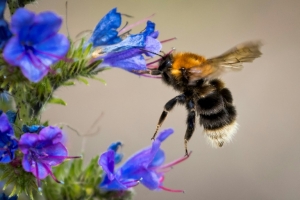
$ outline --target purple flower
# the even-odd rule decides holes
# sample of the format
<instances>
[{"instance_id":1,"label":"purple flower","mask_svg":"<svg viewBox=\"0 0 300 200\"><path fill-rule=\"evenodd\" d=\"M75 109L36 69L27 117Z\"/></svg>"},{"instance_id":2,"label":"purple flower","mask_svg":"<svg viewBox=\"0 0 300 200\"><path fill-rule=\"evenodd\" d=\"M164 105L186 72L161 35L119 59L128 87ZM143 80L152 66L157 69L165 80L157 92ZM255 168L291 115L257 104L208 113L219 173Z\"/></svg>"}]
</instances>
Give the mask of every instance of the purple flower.
<instances>
[{"instance_id":1,"label":"purple flower","mask_svg":"<svg viewBox=\"0 0 300 200\"><path fill-rule=\"evenodd\" d=\"M163 185L164 177L165 173L171 169L171 167L187 159L189 157L183 157L168 164L163 165L165 159L165 155L164 151L160 147L161 143L169 136L173 133L173 129L166 129L160 133L156 140L152 144L152 146L144 149L140 151L135 154L130 158L119 168L114 172L114 151L110 150L101 155L99 161L99 165L103 167L103 169L106 173L105 177L100 185L100 188L108 190L125 190L129 188L129 187L123 183L130 183L130 187L136 186L139 181L146 187L151 190L164 190L172 192L183 192L183 190L175 190L167 188Z\"/></svg>"},{"instance_id":2,"label":"purple flower","mask_svg":"<svg viewBox=\"0 0 300 200\"><path fill-rule=\"evenodd\" d=\"M60 60L63 59L69 48L69 41L63 34L59 34L58 31L62 23L62 19L54 13L49 11L46 11L36 15L36 14L23 8L21 8L16 11L11 20L11 30L14 35L8 42L4 49L3 55L6 61L11 65L20 67L24 76L33 82L38 82L48 73L51 65Z\"/></svg>"},{"instance_id":3,"label":"purple flower","mask_svg":"<svg viewBox=\"0 0 300 200\"><path fill-rule=\"evenodd\" d=\"M12 160L13 160L15 156L15 152L18 148L18 143L16 139L14 137L14 132L9 120L8 116L3 112L1 110L0 115L0 163L8 163Z\"/></svg>"},{"instance_id":4,"label":"purple flower","mask_svg":"<svg viewBox=\"0 0 300 200\"><path fill-rule=\"evenodd\" d=\"M58 165L68 158L76 158L74 157L68 157L68 152L66 148L62 142L63 137L62 130L57 127L49 126L42 129L39 134L31 133L26 133L21 136L19 143L19 147L21 151L24 155L22 162L23 167L25 171L30 172L37 178L38 184L40 187L40 179L45 179L49 174L56 182L61 183L57 179L52 172L52 167Z\"/></svg>"},{"instance_id":5,"label":"purple flower","mask_svg":"<svg viewBox=\"0 0 300 200\"><path fill-rule=\"evenodd\" d=\"M8 23L5 21L4 16L4 12L6 5L6 0L0 0L0 49L2 49L6 43L9 38L10 40L10 38L12 35L11 31L9 30Z\"/></svg>"},{"instance_id":6,"label":"purple flower","mask_svg":"<svg viewBox=\"0 0 300 200\"><path fill-rule=\"evenodd\" d=\"M104 190L126 190L139 184L139 180L128 178L123 178L121 173L115 172L117 173L114 172L115 164L115 152L112 150L108 150L108 151L102 154L98 162L98 163L103 169L106 174L100 184L100 188Z\"/></svg>"}]
</instances>

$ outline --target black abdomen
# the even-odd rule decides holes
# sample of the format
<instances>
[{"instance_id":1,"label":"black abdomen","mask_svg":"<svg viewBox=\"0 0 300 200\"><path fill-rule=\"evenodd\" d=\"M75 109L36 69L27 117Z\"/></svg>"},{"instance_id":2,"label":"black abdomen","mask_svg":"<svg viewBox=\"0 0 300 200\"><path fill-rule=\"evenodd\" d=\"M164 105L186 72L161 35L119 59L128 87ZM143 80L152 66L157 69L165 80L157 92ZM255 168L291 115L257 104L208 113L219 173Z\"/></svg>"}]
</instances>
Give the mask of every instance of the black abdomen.
<instances>
[{"instance_id":1,"label":"black abdomen","mask_svg":"<svg viewBox=\"0 0 300 200\"><path fill-rule=\"evenodd\" d=\"M237 128L236 117L236 112L235 108L232 104L233 99L231 94L229 90L225 88L223 83L220 80L216 79L208 83L216 88L208 94L201 98L197 100L197 111L200 116L200 125L203 125L205 134L208 138L212 145L218 147L222 147L224 143L230 141L232 137L236 132Z\"/></svg>"}]
</instances>

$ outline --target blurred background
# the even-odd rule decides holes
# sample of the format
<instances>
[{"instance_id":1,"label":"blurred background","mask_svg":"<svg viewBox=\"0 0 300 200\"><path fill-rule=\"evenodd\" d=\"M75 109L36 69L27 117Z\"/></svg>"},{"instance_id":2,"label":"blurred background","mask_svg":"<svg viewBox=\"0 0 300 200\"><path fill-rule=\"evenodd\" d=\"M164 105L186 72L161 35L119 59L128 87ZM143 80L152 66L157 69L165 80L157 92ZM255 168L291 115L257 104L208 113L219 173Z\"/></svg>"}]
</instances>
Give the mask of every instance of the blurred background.
<instances>
[{"instance_id":1,"label":"blurred background","mask_svg":"<svg viewBox=\"0 0 300 200\"><path fill-rule=\"evenodd\" d=\"M250 64L246 64L241 72L224 74L222 78L233 95L238 114L239 130L232 143L226 145L220 149L214 149L205 140L202 128L198 125L192 138L188 145L193 152L190 158L167 173L164 186L176 189L185 189L185 194L162 192L152 192L140 185L136 189L135 199L150 200L154 199L191 200L195 199L216 200L251 200L255 199L274 200L293 200L300 199L300 137L299 124L300 114L299 103L300 97L299 82L300 68L299 64L300 42L300 0L258 0L246 1L234 0L220 1L166 0L162 1L156 0L149 1L143 0L68 0L68 27L71 38L75 39L77 34L85 30L92 30L101 18L112 8L117 7L119 12L134 16L134 18L123 18L123 22L133 23L154 13L156 14L151 20L155 22L161 40L177 37L175 41L164 44L163 49L167 53L173 46L179 51L189 51L209 57L217 56L235 45L246 41L260 39L265 43L262 48L263 56ZM83 146L86 163L93 157L105 151L111 142L121 141L125 144L122 150L126 157L151 144L151 138L164 105L168 100L178 95L172 88L166 86L158 79L152 79L136 76L120 69L112 69L100 74L99 77L107 81L107 86L92 80L88 86L78 82L75 87L65 87L58 90L55 95L67 101L68 106L49 105L44 113L43 118L53 124L64 122L83 134L98 132L94 135L86 138L86 142ZM183 139L186 128L185 122L187 113L183 106L177 106L168 116L161 129L172 127L176 131L162 146L167 156L167 161L171 161L184 155ZM27 8L35 11L54 10L66 20L65 0L41 0ZM67 128L70 155L77 155L81 153L83 138ZM89 130L102 112L103 115L94 128ZM145 25L140 25L132 31L138 32L144 29ZM66 34L66 21L60 31Z\"/></svg>"}]
</instances>

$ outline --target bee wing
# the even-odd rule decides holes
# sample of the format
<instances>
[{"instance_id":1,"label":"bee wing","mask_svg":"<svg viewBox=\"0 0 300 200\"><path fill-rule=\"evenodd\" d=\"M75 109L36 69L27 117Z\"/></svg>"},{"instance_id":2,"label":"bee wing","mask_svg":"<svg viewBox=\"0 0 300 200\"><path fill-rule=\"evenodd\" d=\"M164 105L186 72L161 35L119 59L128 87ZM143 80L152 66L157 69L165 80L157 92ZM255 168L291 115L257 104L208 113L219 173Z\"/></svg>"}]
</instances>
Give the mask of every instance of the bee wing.
<instances>
[{"instance_id":1,"label":"bee wing","mask_svg":"<svg viewBox=\"0 0 300 200\"><path fill-rule=\"evenodd\" d=\"M255 59L261 56L260 48L263 44L259 41L249 41L251 42L246 42L236 46L221 55L217 57L212 58L205 61L199 66L192 67L189 71L191 72L190 83L200 79L208 77L215 77L228 70L232 71L241 70L243 67L243 63L247 62L251 62Z\"/></svg>"}]
</instances>

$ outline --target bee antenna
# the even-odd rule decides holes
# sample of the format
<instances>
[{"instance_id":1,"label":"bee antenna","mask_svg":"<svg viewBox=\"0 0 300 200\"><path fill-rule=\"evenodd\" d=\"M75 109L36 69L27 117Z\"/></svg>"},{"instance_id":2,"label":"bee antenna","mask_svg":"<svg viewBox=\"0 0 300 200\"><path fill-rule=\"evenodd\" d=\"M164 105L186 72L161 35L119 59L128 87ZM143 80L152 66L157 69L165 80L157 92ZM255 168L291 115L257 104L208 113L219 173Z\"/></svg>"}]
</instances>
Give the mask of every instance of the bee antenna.
<instances>
[{"instance_id":1,"label":"bee antenna","mask_svg":"<svg viewBox=\"0 0 300 200\"><path fill-rule=\"evenodd\" d=\"M165 57L161 55L151 51L149 51L145 49L139 48L140 50L154 54L161 57L161 58Z\"/></svg>"}]
</instances>

